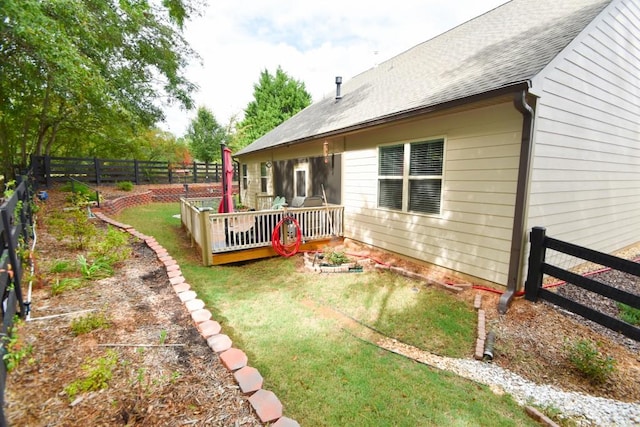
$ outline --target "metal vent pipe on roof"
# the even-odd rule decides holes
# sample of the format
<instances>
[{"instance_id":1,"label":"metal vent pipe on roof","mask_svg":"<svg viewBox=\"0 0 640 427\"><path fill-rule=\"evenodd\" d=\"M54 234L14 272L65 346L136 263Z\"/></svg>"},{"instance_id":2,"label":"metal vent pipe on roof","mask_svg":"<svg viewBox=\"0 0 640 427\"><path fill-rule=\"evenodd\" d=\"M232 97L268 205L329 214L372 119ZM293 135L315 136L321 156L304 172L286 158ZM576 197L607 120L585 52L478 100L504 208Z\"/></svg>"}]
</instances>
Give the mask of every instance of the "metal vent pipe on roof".
<instances>
[{"instance_id":1,"label":"metal vent pipe on roof","mask_svg":"<svg viewBox=\"0 0 640 427\"><path fill-rule=\"evenodd\" d=\"M342 98L341 91L342 77L340 76L336 76L335 80L336 86L336 98L335 96L336 101L340 100Z\"/></svg>"}]
</instances>

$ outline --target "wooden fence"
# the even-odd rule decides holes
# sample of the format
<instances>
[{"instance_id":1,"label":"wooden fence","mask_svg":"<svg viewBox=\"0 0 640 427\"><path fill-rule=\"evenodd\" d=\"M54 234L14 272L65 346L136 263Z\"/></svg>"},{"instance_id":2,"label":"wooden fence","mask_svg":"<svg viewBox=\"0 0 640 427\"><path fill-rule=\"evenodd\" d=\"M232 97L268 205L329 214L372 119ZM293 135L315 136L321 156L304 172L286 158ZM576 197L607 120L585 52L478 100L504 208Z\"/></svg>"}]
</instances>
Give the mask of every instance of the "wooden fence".
<instances>
[{"instance_id":1,"label":"wooden fence","mask_svg":"<svg viewBox=\"0 0 640 427\"><path fill-rule=\"evenodd\" d=\"M601 282L560 268L545 262L546 249L550 249L636 276L640 278L640 264L627 260L555 239L546 236L546 229L541 227L533 227L530 236L531 245L529 259L528 274L525 285L525 299L536 302L539 297L543 299L636 340L640 341L640 328L585 306L542 287L543 276L546 274L577 286L587 291L595 293L640 310L640 296L632 294Z\"/></svg>"},{"instance_id":2,"label":"wooden fence","mask_svg":"<svg viewBox=\"0 0 640 427\"><path fill-rule=\"evenodd\" d=\"M49 187L56 182L64 182L71 178L84 182L99 185L127 181L131 182L137 185L149 184L197 183L221 182L222 176L222 165L218 163L204 163L194 162L187 164L171 164L165 161L152 161L88 158L37 156L32 156L31 163L34 177L38 183L44 184ZM234 181L238 178L237 164L234 164Z\"/></svg>"},{"instance_id":3,"label":"wooden fence","mask_svg":"<svg viewBox=\"0 0 640 427\"><path fill-rule=\"evenodd\" d=\"M0 426L6 425L4 414L4 395L7 373L4 357L7 353L7 345L16 316L26 318L28 308L23 299L23 285L25 256L28 252L28 245L33 235L32 204L33 197L30 184L24 179L16 188L11 196L0 207L0 295L2 295L2 302L0 306L0 313L2 317L0 349L0 353L3 357L3 363L0 363Z\"/></svg>"}]
</instances>

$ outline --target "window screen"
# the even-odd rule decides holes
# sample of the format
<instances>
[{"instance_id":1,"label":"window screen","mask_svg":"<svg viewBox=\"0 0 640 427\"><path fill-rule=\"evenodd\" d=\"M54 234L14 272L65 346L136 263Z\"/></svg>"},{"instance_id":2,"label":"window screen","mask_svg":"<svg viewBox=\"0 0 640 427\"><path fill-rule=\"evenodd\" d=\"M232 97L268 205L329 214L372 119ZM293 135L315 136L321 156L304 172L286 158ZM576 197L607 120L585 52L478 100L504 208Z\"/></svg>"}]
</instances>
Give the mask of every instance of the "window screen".
<instances>
[{"instance_id":1,"label":"window screen","mask_svg":"<svg viewBox=\"0 0 640 427\"><path fill-rule=\"evenodd\" d=\"M442 182L444 147L444 139L428 141L423 141L398 145L379 147L378 180L378 207L391 209L430 214L440 214L442 195Z\"/></svg>"}]
</instances>

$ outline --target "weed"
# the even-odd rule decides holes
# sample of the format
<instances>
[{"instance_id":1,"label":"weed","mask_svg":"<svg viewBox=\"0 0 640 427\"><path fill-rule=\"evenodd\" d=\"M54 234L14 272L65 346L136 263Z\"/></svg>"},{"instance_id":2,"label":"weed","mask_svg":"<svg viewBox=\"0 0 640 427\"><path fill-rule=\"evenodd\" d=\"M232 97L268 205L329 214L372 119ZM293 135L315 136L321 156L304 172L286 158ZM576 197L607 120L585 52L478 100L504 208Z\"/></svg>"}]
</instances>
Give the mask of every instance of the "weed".
<instances>
[{"instance_id":1,"label":"weed","mask_svg":"<svg viewBox=\"0 0 640 427\"><path fill-rule=\"evenodd\" d=\"M116 188L122 191L131 191L133 188L133 183L129 181L123 181L121 182L117 182L116 184Z\"/></svg>"},{"instance_id":2,"label":"weed","mask_svg":"<svg viewBox=\"0 0 640 427\"><path fill-rule=\"evenodd\" d=\"M20 336L17 332L17 328L19 328L22 323L20 319L16 317L13 325L9 332L8 336L4 337L4 341L3 344L6 352L3 356L7 371L12 371L20 364L22 360L33 352L33 348L31 344L25 344Z\"/></svg>"},{"instance_id":3,"label":"weed","mask_svg":"<svg viewBox=\"0 0 640 427\"><path fill-rule=\"evenodd\" d=\"M71 329L72 333L76 336L90 332L94 330L107 328L110 326L110 322L107 316L103 313L90 313L88 315L74 319L71 323Z\"/></svg>"},{"instance_id":4,"label":"weed","mask_svg":"<svg viewBox=\"0 0 640 427\"><path fill-rule=\"evenodd\" d=\"M622 320L630 324L635 325L640 325L640 309L638 309L622 303L618 303L618 307L620 312L620 316Z\"/></svg>"},{"instance_id":5,"label":"weed","mask_svg":"<svg viewBox=\"0 0 640 427\"><path fill-rule=\"evenodd\" d=\"M56 279L55 283L51 285L51 292L52 296L58 295L64 292L80 288L83 286L82 280L78 278L65 278L61 279Z\"/></svg>"},{"instance_id":6,"label":"weed","mask_svg":"<svg viewBox=\"0 0 640 427\"><path fill-rule=\"evenodd\" d=\"M77 256L77 263L83 276L87 280L91 280L103 278L111 276L113 273L113 269L108 259L99 258L92 262L91 262L83 255L81 254Z\"/></svg>"},{"instance_id":7,"label":"weed","mask_svg":"<svg viewBox=\"0 0 640 427\"><path fill-rule=\"evenodd\" d=\"M167 332L166 330L162 330L160 333L159 343L160 345L164 345L166 341L167 336Z\"/></svg>"},{"instance_id":8,"label":"weed","mask_svg":"<svg viewBox=\"0 0 640 427\"><path fill-rule=\"evenodd\" d=\"M85 377L77 380L66 386L64 390L71 402L80 393L90 391L95 391L107 388L109 380L113 377L113 370L116 366L117 362L117 353L113 350L108 350L106 356L93 360L91 360L82 365L82 369L85 373Z\"/></svg>"},{"instance_id":9,"label":"weed","mask_svg":"<svg viewBox=\"0 0 640 427\"><path fill-rule=\"evenodd\" d=\"M57 260L50 268L50 273L61 273L70 272L75 270L75 266L70 261L66 260Z\"/></svg>"},{"instance_id":10,"label":"weed","mask_svg":"<svg viewBox=\"0 0 640 427\"><path fill-rule=\"evenodd\" d=\"M595 384L600 384L605 382L615 371L615 359L609 356L602 354L599 349L599 345L588 339L581 339L571 343L564 344L569 360L574 367Z\"/></svg>"}]
</instances>

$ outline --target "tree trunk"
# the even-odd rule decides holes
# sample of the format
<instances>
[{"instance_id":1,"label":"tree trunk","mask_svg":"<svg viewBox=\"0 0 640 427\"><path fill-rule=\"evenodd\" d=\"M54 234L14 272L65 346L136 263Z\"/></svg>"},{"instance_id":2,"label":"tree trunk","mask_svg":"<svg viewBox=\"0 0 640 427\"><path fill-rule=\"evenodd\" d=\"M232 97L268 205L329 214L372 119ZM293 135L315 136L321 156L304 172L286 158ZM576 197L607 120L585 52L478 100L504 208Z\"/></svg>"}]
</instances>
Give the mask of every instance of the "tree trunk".
<instances>
[{"instance_id":1,"label":"tree trunk","mask_svg":"<svg viewBox=\"0 0 640 427\"><path fill-rule=\"evenodd\" d=\"M34 151L36 155L41 155L44 142L44 138L49 127L50 126L47 122L47 115L49 107L50 101L51 85L52 77L50 72L47 77L47 82L45 88L45 94L40 115L36 144L35 150Z\"/></svg>"}]
</instances>

